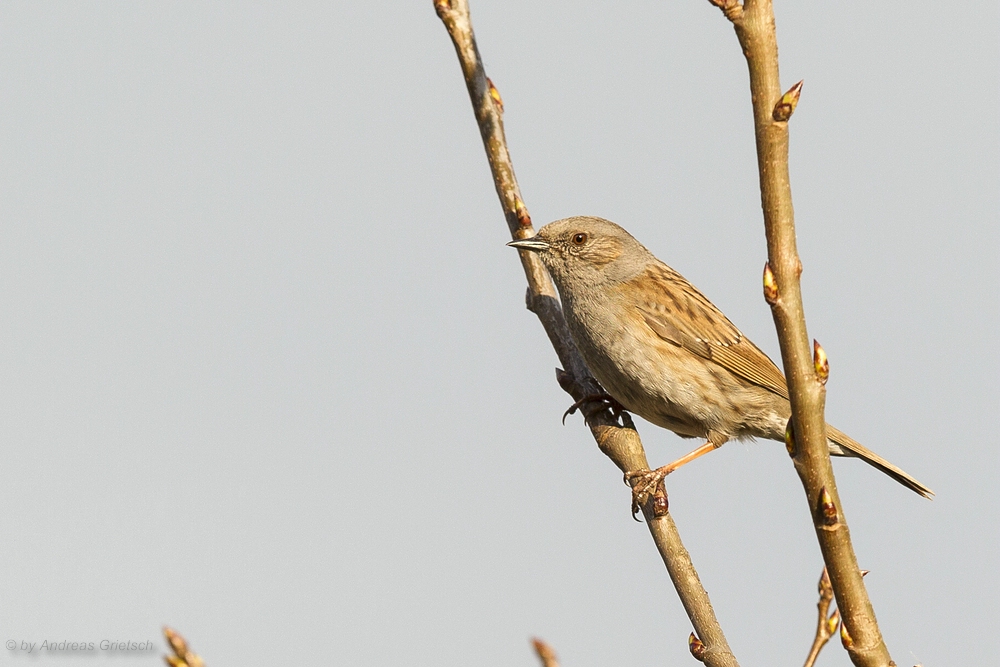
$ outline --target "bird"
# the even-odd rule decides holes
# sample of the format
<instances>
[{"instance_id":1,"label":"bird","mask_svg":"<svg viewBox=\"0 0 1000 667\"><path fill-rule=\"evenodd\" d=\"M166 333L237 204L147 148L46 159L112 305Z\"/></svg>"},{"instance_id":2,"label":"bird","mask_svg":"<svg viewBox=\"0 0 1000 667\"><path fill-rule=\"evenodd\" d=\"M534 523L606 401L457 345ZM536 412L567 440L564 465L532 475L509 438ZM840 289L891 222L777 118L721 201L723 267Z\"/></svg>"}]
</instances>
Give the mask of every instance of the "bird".
<instances>
[{"instance_id":1,"label":"bird","mask_svg":"<svg viewBox=\"0 0 1000 667\"><path fill-rule=\"evenodd\" d=\"M768 439L783 442L791 410L786 378L772 360L754 344L721 311L682 275L661 261L622 227L601 217L577 216L548 223L531 238L512 241L506 245L536 254L555 282L570 333L586 364L611 398L626 410L686 438L704 438L705 444L683 457L650 473L653 484L678 468L732 440ZM834 427L826 425L830 455L858 457L927 499L934 494L929 488Z\"/></svg>"}]
</instances>

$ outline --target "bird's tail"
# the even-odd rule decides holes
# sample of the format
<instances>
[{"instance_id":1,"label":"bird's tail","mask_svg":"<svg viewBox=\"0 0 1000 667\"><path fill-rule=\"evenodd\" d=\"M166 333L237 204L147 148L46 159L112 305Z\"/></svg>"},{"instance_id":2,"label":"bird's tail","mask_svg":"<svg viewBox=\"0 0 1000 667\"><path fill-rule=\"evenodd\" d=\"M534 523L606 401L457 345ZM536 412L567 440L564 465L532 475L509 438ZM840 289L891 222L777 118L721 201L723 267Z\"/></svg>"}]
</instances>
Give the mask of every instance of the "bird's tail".
<instances>
[{"instance_id":1,"label":"bird's tail","mask_svg":"<svg viewBox=\"0 0 1000 667\"><path fill-rule=\"evenodd\" d=\"M933 496L934 492L905 472L866 448L842 432L827 424L827 438L839 447L831 447L829 452L833 455L858 457L922 496L929 499Z\"/></svg>"}]
</instances>

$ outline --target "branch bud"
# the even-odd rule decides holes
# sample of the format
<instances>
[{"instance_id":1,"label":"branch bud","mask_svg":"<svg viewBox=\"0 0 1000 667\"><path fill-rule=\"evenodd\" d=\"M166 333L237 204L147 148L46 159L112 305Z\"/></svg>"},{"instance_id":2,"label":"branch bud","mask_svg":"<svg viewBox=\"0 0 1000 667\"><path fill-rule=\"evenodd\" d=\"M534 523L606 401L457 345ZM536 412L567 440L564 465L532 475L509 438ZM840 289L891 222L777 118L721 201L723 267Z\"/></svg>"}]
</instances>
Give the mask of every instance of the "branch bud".
<instances>
[{"instance_id":1,"label":"branch bud","mask_svg":"<svg viewBox=\"0 0 1000 667\"><path fill-rule=\"evenodd\" d=\"M734 23L741 19L743 11L743 4L737 0L709 0L710 4L714 5L722 10L727 19Z\"/></svg>"},{"instance_id":2,"label":"branch bud","mask_svg":"<svg viewBox=\"0 0 1000 667\"><path fill-rule=\"evenodd\" d=\"M532 638L532 644L534 649L544 667L558 667L558 662L557 657L553 649L545 642L538 638Z\"/></svg>"},{"instance_id":3,"label":"branch bud","mask_svg":"<svg viewBox=\"0 0 1000 667\"><path fill-rule=\"evenodd\" d=\"M801 91L804 81L800 81L787 91L779 100L773 109L772 116L773 120L777 122L787 122L792 115L798 103Z\"/></svg>"},{"instance_id":4,"label":"branch bud","mask_svg":"<svg viewBox=\"0 0 1000 667\"><path fill-rule=\"evenodd\" d=\"M435 10L439 17L443 19L446 12L451 10L450 0L434 0L434 4Z\"/></svg>"},{"instance_id":5,"label":"branch bud","mask_svg":"<svg viewBox=\"0 0 1000 667\"><path fill-rule=\"evenodd\" d=\"M829 362L825 351L819 343L814 338L814 365L818 381L825 386L829 377Z\"/></svg>"},{"instance_id":6,"label":"branch bud","mask_svg":"<svg viewBox=\"0 0 1000 667\"><path fill-rule=\"evenodd\" d=\"M817 505L817 515L822 524L827 526L831 526L837 523L838 519L837 509L832 499L825 486L821 490Z\"/></svg>"},{"instance_id":7,"label":"branch bud","mask_svg":"<svg viewBox=\"0 0 1000 667\"><path fill-rule=\"evenodd\" d=\"M182 636L170 627L163 627L163 633L171 649L179 656L183 656L188 652L188 648L184 639Z\"/></svg>"},{"instance_id":8,"label":"branch bud","mask_svg":"<svg viewBox=\"0 0 1000 667\"><path fill-rule=\"evenodd\" d=\"M658 518L668 514L669 508L669 502L664 483L662 480L657 486L653 496L653 514L654 518Z\"/></svg>"},{"instance_id":9,"label":"branch bud","mask_svg":"<svg viewBox=\"0 0 1000 667\"><path fill-rule=\"evenodd\" d=\"M571 393L574 378L570 373L560 368L555 368L557 381L561 388L568 393Z\"/></svg>"},{"instance_id":10,"label":"branch bud","mask_svg":"<svg viewBox=\"0 0 1000 667\"><path fill-rule=\"evenodd\" d=\"M832 585L827 568L825 566L818 584L818 592L821 598L831 601L834 595Z\"/></svg>"},{"instance_id":11,"label":"branch bud","mask_svg":"<svg viewBox=\"0 0 1000 667\"><path fill-rule=\"evenodd\" d=\"M693 657L700 662L706 661L704 657L706 649L705 646L696 635L692 632L689 637L689 649Z\"/></svg>"},{"instance_id":12,"label":"branch bud","mask_svg":"<svg viewBox=\"0 0 1000 667\"><path fill-rule=\"evenodd\" d=\"M790 418L787 423L785 433L785 443L788 454L792 457L794 457L796 453L796 446L792 419Z\"/></svg>"},{"instance_id":13,"label":"branch bud","mask_svg":"<svg viewBox=\"0 0 1000 667\"><path fill-rule=\"evenodd\" d=\"M168 643L175 654L174 656L164 656L164 660L169 667L204 667L204 661L196 654L191 651L182 636L171 628L164 626L163 631L164 635Z\"/></svg>"},{"instance_id":14,"label":"branch bud","mask_svg":"<svg viewBox=\"0 0 1000 667\"><path fill-rule=\"evenodd\" d=\"M839 609L836 609L826 621L826 628L825 628L827 636L833 636L835 633L840 622L840 616Z\"/></svg>"},{"instance_id":15,"label":"branch bud","mask_svg":"<svg viewBox=\"0 0 1000 667\"><path fill-rule=\"evenodd\" d=\"M776 305L778 298L778 288L775 276L768 262L766 261L763 276L763 288L765 301L772 306Z\"/></svg>"},{"instance_id":16,"label":"branch bud","mask_svg":"<svg viewBox=\"0 0 1000 667\"><path fill-rule=\"evenodd\" d=\"M528 228L532 224L530 216L524 202L517 196L515 200L514 211L519 224L523 228Z\"/></svg>"},{"instance_id":17,"label":"branch bud","mask_svg":"<svg viewBox=\"0 0 1000 667\"><path fill-rule=\"evenodd\" d=\"M853 645L853 641L850 636L844 623L840 623L840 630L841 640L845 649L850 649Z\"/></svg>"},{"instance_id":18,"label":"branch bud","mask_svg":"<svg viewBox=\"0 0 1000 667\"><path fill-rule=\"evenodd\" d=\"M499 92L489 77L487 77L487 81L489 90L489 94L496 104L500 113L502 114L504 110L503 102Z\"/></svg>"}]
</instances>

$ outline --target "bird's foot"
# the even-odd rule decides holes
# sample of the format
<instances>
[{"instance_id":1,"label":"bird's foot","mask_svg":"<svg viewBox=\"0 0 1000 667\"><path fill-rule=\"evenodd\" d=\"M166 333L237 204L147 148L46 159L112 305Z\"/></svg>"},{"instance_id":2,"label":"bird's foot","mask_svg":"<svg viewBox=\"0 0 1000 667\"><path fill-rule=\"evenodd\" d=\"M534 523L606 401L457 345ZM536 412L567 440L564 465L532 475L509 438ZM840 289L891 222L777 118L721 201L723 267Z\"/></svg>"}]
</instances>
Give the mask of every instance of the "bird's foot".
<instances>
[{"instance_id":1,"label":"bird's foot","mask_svg":"<svg viewBox=\"0 0 1000 667\"><path fill-rule=\"evenodd\" d=\"M607 393L586 396L572 404L566 411L562 418L562 423L565 424L565 419L589 403L601 403L602 407L611 409L614 419L619 420L626 409L619 402ZM584 413L585 418L588 416Z\"/></svg>"},{"instance_id":2,"label":"bird's foot","mask_svg":"<svg viewBox=\"0 0 1000 667\"><path fill-rule=\"evenodd\" d=\"M631 512L634 519L643 505L656 494L665 477L677 468L672 463L653 470L628 471L624 476L624 482L632 488L632 497ZM664 487L663 494L665 499L666 492Z\"/></svg>"},{"instance_id":3,"label":"bird's foot","mask_svg":"<svg viewBox=\"0 0 1000 667\"><path fill-rule=\"evenodd\" d=\"M720 447L725 440L714 440L710 440L696 449L671 463L654 470L648 470L632 471L625 473L624 478L625 483L632 487L632 513L634 518L639 510L655 492L665 477L682 466Z\"/></svg>"}]
</instances>

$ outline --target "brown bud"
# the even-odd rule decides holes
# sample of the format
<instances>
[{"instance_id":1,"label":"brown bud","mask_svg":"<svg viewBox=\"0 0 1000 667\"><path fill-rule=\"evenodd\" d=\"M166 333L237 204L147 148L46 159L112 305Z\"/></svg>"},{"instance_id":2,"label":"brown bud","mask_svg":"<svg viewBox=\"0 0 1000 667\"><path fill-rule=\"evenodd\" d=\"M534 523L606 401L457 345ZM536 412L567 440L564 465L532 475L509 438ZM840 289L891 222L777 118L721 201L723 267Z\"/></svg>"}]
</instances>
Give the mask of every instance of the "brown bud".
<instances>
[{"instance_id":1,"label":"brown bud","mask_svg":"<svg viewBox=\"0 0 1000 667\"><path fill-rule=\"evenodd\" d=\"M825 599L833 599L833 590L832 585L827 568L825 566L818 584L818 592L821 597Z\"/></svg>"},{"instance_id":2,"label":"brown bud","mask_svg":"<svg viewBox=\"0 0 1000 667\"><path fill-rule=\"evenodd\" d=\"M556 368L556 377L558 383L563 390L568 391L572 387L573 381L573 376L568 372L560 368Z\"/></svg>"},{"instance_id":3,"label":"brown bud","mask_svg":"<svg viewBox=\"0 0 1000 667\"><path fill-rule=\"evenodd\" d=\"M792 419L789 419L786 425L785 436L785 443L787 452L790 456L794 457L796 453L796 446Z\"/></svg>"},{"instance_id":4,"label":"brown bud","mask_svg":"<svg viewBox=\"0 0 1000 667\"><path fill-rule=\"evenodd\" d=\"M825 351L819 343L814 338L814 365L817 377L820 383L825 385L829 377L829 362Z\"/></svg>"},{"instance_id":5,"label":"brown bud","mask_svg":"<svg viewBox=\"0 0 1000 667\"><path fill-rule=\"evenodd\" d=\"M517 217L519 225L523 228L531 227L531 219L527 209L523 201L518 196L515 201L514 211Z\"/></svg>"},{"instance_id":6,"label":"brown bud","mask_svg":"<svg viewBox=\"0 0 1000 667\"><path fill-rule=\"evenodd\" d=\"M837 509L825 486L821 490L817 505L817 514L820 521L827 526L831 526L837 523L838 519Z\"/></svg>"},{"instance_id":7,"label":"brown bud","mask_svg":"<svg viewBox=\"0 0 1000 667\"><path fill-rule=\"evenodd\" d=\"M655 518L659 518L668 514L669 508L669 501L664 482L661 480L656 489L653 496L653 514Z\"/></svg>"},{"instance_id":8,"label":"brown bud","mask_svg":"<svg viewBox=\"0 0 1000 667\"><path fill-rule=\"evenodd\" d=\"M542 663L543 667L556 667L558 664L557 657L554 650L544 641L538 638L532 638L532 644L534 649L539 658Z\"/></svg>"},{"instance_id":9,"label":"brown bud","mask_svg":"<svg viewBox=\"0 0 1000 667\"><path fill-rule=\"evenodd\" d=\"M709 0L710 4L720 8L728 20L734 23L734 24L741 20L743 13L743 3L739 0Z\"/></svg>"},{"instance_id":10,"label":"brown bud","mask_svg":"<svg viewBox=\"0 0 1000 667\"><path fill-rule=\"evenodd\" d=\"M861 574L863 578L864 577L871 571L867 570L861 570Z\"/></svg>"},{"instance_id":11,"label":"brown bud","mask_svg":"<svg viewBox=\"0 0 1000 667\"><path fill-rule=\"evenodd\" d=\"M188 652L188 648L184 639L181 635L169 627L164 627L163 630L164 635L168 643L177 656L183 656Z\"/></svg>"},{"instance_id":12,"label":"brown bud","mask_svg":"<svg viewBox=\"0 0 1000 667\"><path fill-rule=\"evenodd\" d=\"M768 262L766 261L763 276L763 288L765 301L770 305L776 305L778 298L778 288L775 276Z\"/></svg>"},{"instance_id":13,"label":"brown bud","mask_svg":"<svg viewBox=\"0 0 1000 667\"><path fill-rule=\"evenodd\" d=\"M850 649L853 645L853 641L850 636L844 623L840 623L840 632L842 643L845 649Z\"/></svg>"},{"instance_id":14,"label":"brown bud","mask_svg":"<svg viewBox=\"0 0 1000 667\"><path fill-rule=\"evenodd\" d=\"M787 91L779 100L773 109L772 116L773 120L777 122L787 122L792 115L798 103L801 91L804 81L800 81Z\"/></svg>"},{"instance_id":15,"label":"brown bud","mask_svg":"<svg viewBox=\"0 0 1000 667\"><path fill-rule=\"evenodd\" d=\"M502 99L499 92L489 77L487 77L487 81L489 90L489 94L496 104L500 113L503 113L504 107Z\"/></svg>"},{"instance_id":16,"label":"brown bud","mask_svg":"<svg viewBox=\"0 0 1000 667\"><path fill-rule=\"evenodd\" d=\"M204 661L196 654L192 652L181 635L169 627L164 627L163 632L166 639L171 648L174 652L176 656L164 656L164 659L170 667L204 667Z\"/></svg>"},{"instance_id":17,"label":"brown bud","mask_svg":"<svg viewBox=\"0 0 1000 667\"><path fill-rule=\"evenodd\" d=\"M826 622L826 632L827 636L833 636L837 629L837 627L840 622L840 618L839 609L835 609Z\"/></svg>"},{"instance_id":18,"label":"brown bud","mask_svg":"<svg viewBox=\"0 0 1000 667\"><path fill-rule=\"evenodd\" d=\"M689 649L693 657L700 662L706 661L704 657L706 648L705 646L696 635L692 632L689 637Z\"/></svg>"},{"instance_id":19,"label":"brown bud","mask_svg":"<svg viewBox=\"0 0 1000 667\"><path fill-rule=\"evenodd\" d=\"M451 10L450 0L434 0L434 4L435 10L440 18L444 18L444 13Z\"/></svg>"}]
</instances>

